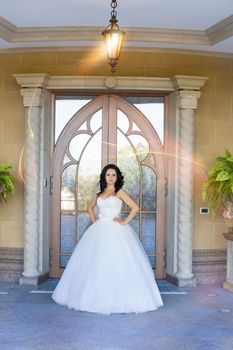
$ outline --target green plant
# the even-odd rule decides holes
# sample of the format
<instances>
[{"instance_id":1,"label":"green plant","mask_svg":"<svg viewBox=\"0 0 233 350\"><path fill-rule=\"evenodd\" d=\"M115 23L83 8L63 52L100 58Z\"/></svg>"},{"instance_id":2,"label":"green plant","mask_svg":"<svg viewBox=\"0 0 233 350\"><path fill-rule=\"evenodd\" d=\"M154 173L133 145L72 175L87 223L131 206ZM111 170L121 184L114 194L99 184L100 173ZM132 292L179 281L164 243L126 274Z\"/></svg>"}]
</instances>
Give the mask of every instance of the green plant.
<instances>
[{"instance_id":1,"label":"green plant","mask_svg":"<svg viewBox=\"0 0 233 350\"><path fill-rule=\"evenodd\" d=\"M0 164L0 201L1 205L5 200L5 203L8 199L9 195L15 191L14 178L10 173L9 171L12 167L10 164L6 163L2 164Z\"/></svg>"},{"instance_id":2,"label":"green plant","mask_svg":"<svg viewBox=\"0 0 233 350\"><path fill-rule=\"evenodd\" d=\"M217 161L212 166L208 172L208 177L207 181L203 183L202 188L202 196L203 200L207 200L211 212L215 215L218 209L226 203L229 202L233 202L233 157L231 153L226 148L225 152L225 156L220 156L215 159Z\"/></svg>"}]
</instances>

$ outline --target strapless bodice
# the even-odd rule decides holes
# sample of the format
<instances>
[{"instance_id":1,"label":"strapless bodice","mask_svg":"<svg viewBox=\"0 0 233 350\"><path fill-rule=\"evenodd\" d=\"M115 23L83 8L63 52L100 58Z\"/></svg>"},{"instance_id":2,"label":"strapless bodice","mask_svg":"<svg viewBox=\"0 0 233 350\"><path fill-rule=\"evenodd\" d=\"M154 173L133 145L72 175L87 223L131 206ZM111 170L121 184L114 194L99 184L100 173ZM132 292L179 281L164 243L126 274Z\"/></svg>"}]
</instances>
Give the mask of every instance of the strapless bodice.
<instances>
[{"instance_id":1,"label":"strapless bodice","mask_svg":"<svg viewBox=\"0 0 233 350\"><path fill-rule=\"evenodd\" d=\"M110 196L104 199L98 196L97 203L99 210L99 218L102 219L107 219L111 220L115 217L119 217L121 210L122 204L122 200L115 196Z\"/></svg>"}]
</instances>

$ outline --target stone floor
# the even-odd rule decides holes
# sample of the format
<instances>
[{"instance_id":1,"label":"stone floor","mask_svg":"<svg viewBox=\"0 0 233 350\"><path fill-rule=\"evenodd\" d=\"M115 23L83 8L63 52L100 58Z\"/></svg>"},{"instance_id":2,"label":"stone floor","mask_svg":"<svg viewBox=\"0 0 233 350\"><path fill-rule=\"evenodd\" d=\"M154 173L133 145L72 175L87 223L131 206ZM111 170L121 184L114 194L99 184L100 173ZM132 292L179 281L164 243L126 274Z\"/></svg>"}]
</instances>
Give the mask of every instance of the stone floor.
<instances>
[{"instance_id":1,"label":"stone floor","mask_svg":"<svg viewBox=\"0 0 233 350\"><path fill-rule=\"evenodd\" d=\"M91 313L74 311L57 305L51 299L51 294L39 294L29 293L33 288L29 286L21 286L11 283L0 283L0 350L61 350L65 349L72 350L191 350L233 350L233 293L227 291L218 286L200 286L196 288L186 288L187 294L183 295L163 295L164 306L158 310L142 314L115 314L108 316Z\"/></svg>"}]
</instances>

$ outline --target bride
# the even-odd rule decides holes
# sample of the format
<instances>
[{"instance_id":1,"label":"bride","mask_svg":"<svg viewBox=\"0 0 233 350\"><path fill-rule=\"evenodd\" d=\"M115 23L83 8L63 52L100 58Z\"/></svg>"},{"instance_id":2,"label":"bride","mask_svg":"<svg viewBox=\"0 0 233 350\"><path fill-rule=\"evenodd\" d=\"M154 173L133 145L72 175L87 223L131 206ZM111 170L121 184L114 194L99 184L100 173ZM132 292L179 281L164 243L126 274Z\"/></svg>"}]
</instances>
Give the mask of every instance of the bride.
<instances>
[{"instance_id":1,"label":"bride","mask_svg":"<svg viewBox=\"0 0 233 350\"><path fill-rule=\"evenodd\" d=\"M100 176L100 191L94 195L89 205L88 210L92 223L78 243L52 296L55 302L73 309L104 314L117 313L128 313L132 312L139 313L155 310L163 304L150 263L140 241L135 232L128 224L139 210L138 206L122 188L124 183L123 176L119 168L113 164L108 164L103 169ZM123 200L132 210L126 218L119 217ZM99 209L99 215L97 219L94 210L96 204Z\"/></svg>"}]
</instances>

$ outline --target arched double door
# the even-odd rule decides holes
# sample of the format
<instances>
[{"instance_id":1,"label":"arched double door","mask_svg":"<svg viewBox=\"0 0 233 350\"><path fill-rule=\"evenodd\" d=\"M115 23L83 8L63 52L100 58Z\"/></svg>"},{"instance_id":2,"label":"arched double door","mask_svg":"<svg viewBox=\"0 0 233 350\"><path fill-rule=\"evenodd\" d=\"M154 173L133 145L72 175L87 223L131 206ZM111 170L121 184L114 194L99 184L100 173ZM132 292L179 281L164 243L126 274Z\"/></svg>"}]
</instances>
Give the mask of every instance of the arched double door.
<instances>
[{"instance_id":1,"label":"arched double door","mask_svg":"<svg viewBox=\"0 0 233 350\"><path fill-rule=\"evenodd\" d=\"M109 163L114 163L118 165L124 174L125 180L124 188L138 204L140 208L138 215L130 223L137 233L144 247L157 278L164 278L165 274L164 266L165 251L164 242L165 238L164 225L165 167L162 144L154 128L143 113L132 104L119 96L111 95L104 95L95 98L74 114L61 133L55 146L52 164L53 189L52 198L52 232L51 249L52 253L50 273L51 277L59 277L64 269L75 246L82 236L86 229L91 224L87 211L87 206L92 196L98 189L99 175L103 166ZM122 215L128 215L129 209L124 205Z\"/></svg>"}]
</instances>

